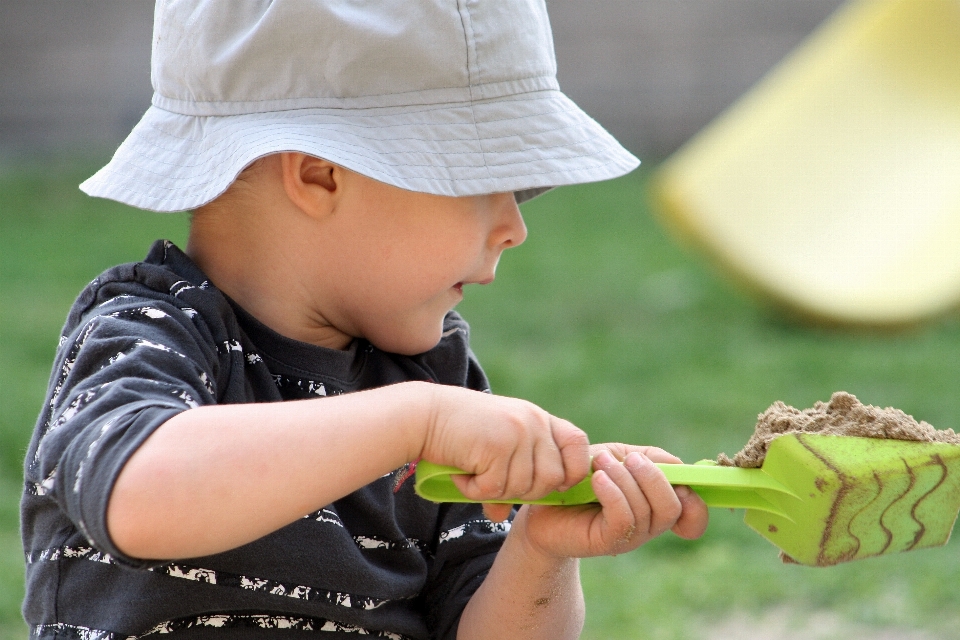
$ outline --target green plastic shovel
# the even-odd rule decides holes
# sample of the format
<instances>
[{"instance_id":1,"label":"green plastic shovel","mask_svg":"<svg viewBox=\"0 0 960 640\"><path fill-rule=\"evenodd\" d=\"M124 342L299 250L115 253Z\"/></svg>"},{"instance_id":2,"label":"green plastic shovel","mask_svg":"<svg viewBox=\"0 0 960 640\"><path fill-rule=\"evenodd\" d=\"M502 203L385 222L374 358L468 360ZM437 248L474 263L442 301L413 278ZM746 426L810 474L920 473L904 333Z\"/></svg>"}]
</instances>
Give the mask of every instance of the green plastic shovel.
<instances>
[{"instance_id":1,"label":"green plastic shovel","mask_svg":"<svg viewBox=\"0 0 960 640\"><path fill-rule=\"evenodd\" d=\"M896 552L943 545L948 540L960 506L960 445L812 434L788 434L773 440L761 469L748 469L718 466L710 460L691 465L657 464L671 484L690 486L710 507L745 508L745 523L782 550L786 560L812 566L828 566L850 560ZM472 502L460 493L450 476L464 471L423 461L417 465L416 491L424 498L437 502ZM551 505L573 505L597 502L588 478L565 492L555 492L529 503ZM505 504L524 501L502 500Z\"/></svg>"}]
</instances>

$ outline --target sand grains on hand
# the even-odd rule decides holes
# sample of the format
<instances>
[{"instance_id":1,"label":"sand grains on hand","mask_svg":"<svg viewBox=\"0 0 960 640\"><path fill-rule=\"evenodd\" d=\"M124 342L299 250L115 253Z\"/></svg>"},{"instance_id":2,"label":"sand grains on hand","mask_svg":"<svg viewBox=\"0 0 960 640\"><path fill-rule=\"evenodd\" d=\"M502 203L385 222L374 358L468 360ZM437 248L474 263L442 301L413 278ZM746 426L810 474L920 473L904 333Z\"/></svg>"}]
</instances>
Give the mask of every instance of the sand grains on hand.
<instances>
[{"instance_id":1,"label":"sand grains on hand","mask_svg":"<svg viewBox=\"0 0 960 640\"><path fill-rule=\"evenodd\" d=\"M761 467L771 442L778 437L792 433L812 433L939 443L960 444L960 436L951 429L938 430L926 422L918 422L911 416L896 408L888 407L883 409L870 405L864 405L853 395L843 391L834 392L828 403L818 402L812 408L799 410L780 401L776 402L759 416L754 433L741 451L731 458L721 452L717 460L720 465L752 468Z\"/></svg>"}]
</instances>

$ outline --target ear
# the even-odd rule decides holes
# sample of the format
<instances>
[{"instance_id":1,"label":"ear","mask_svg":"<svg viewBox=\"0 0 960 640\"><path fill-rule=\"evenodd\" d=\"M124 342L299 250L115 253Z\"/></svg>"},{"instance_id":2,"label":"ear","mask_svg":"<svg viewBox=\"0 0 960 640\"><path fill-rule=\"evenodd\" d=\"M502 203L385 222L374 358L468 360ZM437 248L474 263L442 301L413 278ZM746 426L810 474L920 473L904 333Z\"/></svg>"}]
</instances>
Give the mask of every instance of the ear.
<instances>
[{"instance_id":1,"label":"ear","mask_svg":"<svg viewBox=\"0 0 960 640\"><path fill-rule=\"evenodd\" d=\"M280 157L283 186L288 198L300 209L309 216L318 218L323 216L334 208L335 201L341 192L341 182L342 174L339 167L325 160L297 152L282 152Z\"/></svg>"}]
</instances>

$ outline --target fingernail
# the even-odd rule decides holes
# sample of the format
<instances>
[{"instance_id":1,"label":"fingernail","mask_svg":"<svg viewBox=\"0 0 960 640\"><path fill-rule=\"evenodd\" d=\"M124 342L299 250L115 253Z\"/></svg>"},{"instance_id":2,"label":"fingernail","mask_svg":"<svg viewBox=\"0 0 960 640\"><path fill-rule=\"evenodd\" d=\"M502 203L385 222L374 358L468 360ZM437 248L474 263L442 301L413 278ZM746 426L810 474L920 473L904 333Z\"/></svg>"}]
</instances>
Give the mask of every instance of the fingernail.
<instances>
[{"instance_id":1,"label":"fingernail","mask_svg":"<svg viewBox=\"0 0 960 640\"><path fill-rule=\"evenodd\" d=\"M642 464L642 459L639 453L635 452L631 452L631 453L627 455L624 461L625 466L630 469L635 469L639 468Z\"/></svg>"},{"instance_id":2,"label":"fingernail","mask_svg":"<svg viewBox=\"0 0 960 640\"><path fill-rule=\"evenodd\" d=\"M601 451L595 458L595 462L599 465L606 466L614 462L615 460L611 454L607 451Z\"/></svg>"},{"instance_id":3,"label":"fingernail","mask_svg":"<svg viewBox=\"0 0 960 640\"><path fill-rule=\"evenodd\" d=\"M684 500L690 497L692 490L686 486L681 485L673 487L677 496L680 500Z\"/></svg>"}]
</instances>

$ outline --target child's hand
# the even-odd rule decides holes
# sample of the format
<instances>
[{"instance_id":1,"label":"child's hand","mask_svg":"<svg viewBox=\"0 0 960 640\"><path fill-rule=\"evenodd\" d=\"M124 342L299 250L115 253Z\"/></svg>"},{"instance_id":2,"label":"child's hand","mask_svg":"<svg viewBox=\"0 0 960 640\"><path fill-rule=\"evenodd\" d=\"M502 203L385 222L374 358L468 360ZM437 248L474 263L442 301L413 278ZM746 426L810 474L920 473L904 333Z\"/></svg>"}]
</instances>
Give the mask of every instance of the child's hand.
<instances>
[{"instance_id":1,"label":"child's hand","mask_svg":"<svg viewBox=\"0 0 960 640\"><path fill-rule=\"evenodd\" d=\"M566 490L581 480L589 473L590 457L588 439L585 433L566 420L555 417L532 403L517 399L472 391L456 387L431 385L435 392L433 406L421 457L436 463L456 466L471 474L454 476L454 481L465 496L475 500L492 500L504 498L537 499L555 490ZM510 513L510 505L486 505L489 516L502 521Z\"/></svg>"},{"instance_id":2,"label":"child's hand","mask_svg":"<svg viewBox=\"0 0 960 640\"><path fill-rule=\"evenodd\" d=\"M522 509L514 522L514 532L524 536L535 549L547 555L566 557L585 557L617 554L632 550L671 528L680 537L691 539L699 537L705 530L708 518L706 504L688 487L672 487L653 462L680 463L679 459L656 447L641 447L619 444L602 444L591 447L595 472L592 479L592 487L600 503L575 507L552 507L528 505Z\"/></svg>"}]
</instances>

